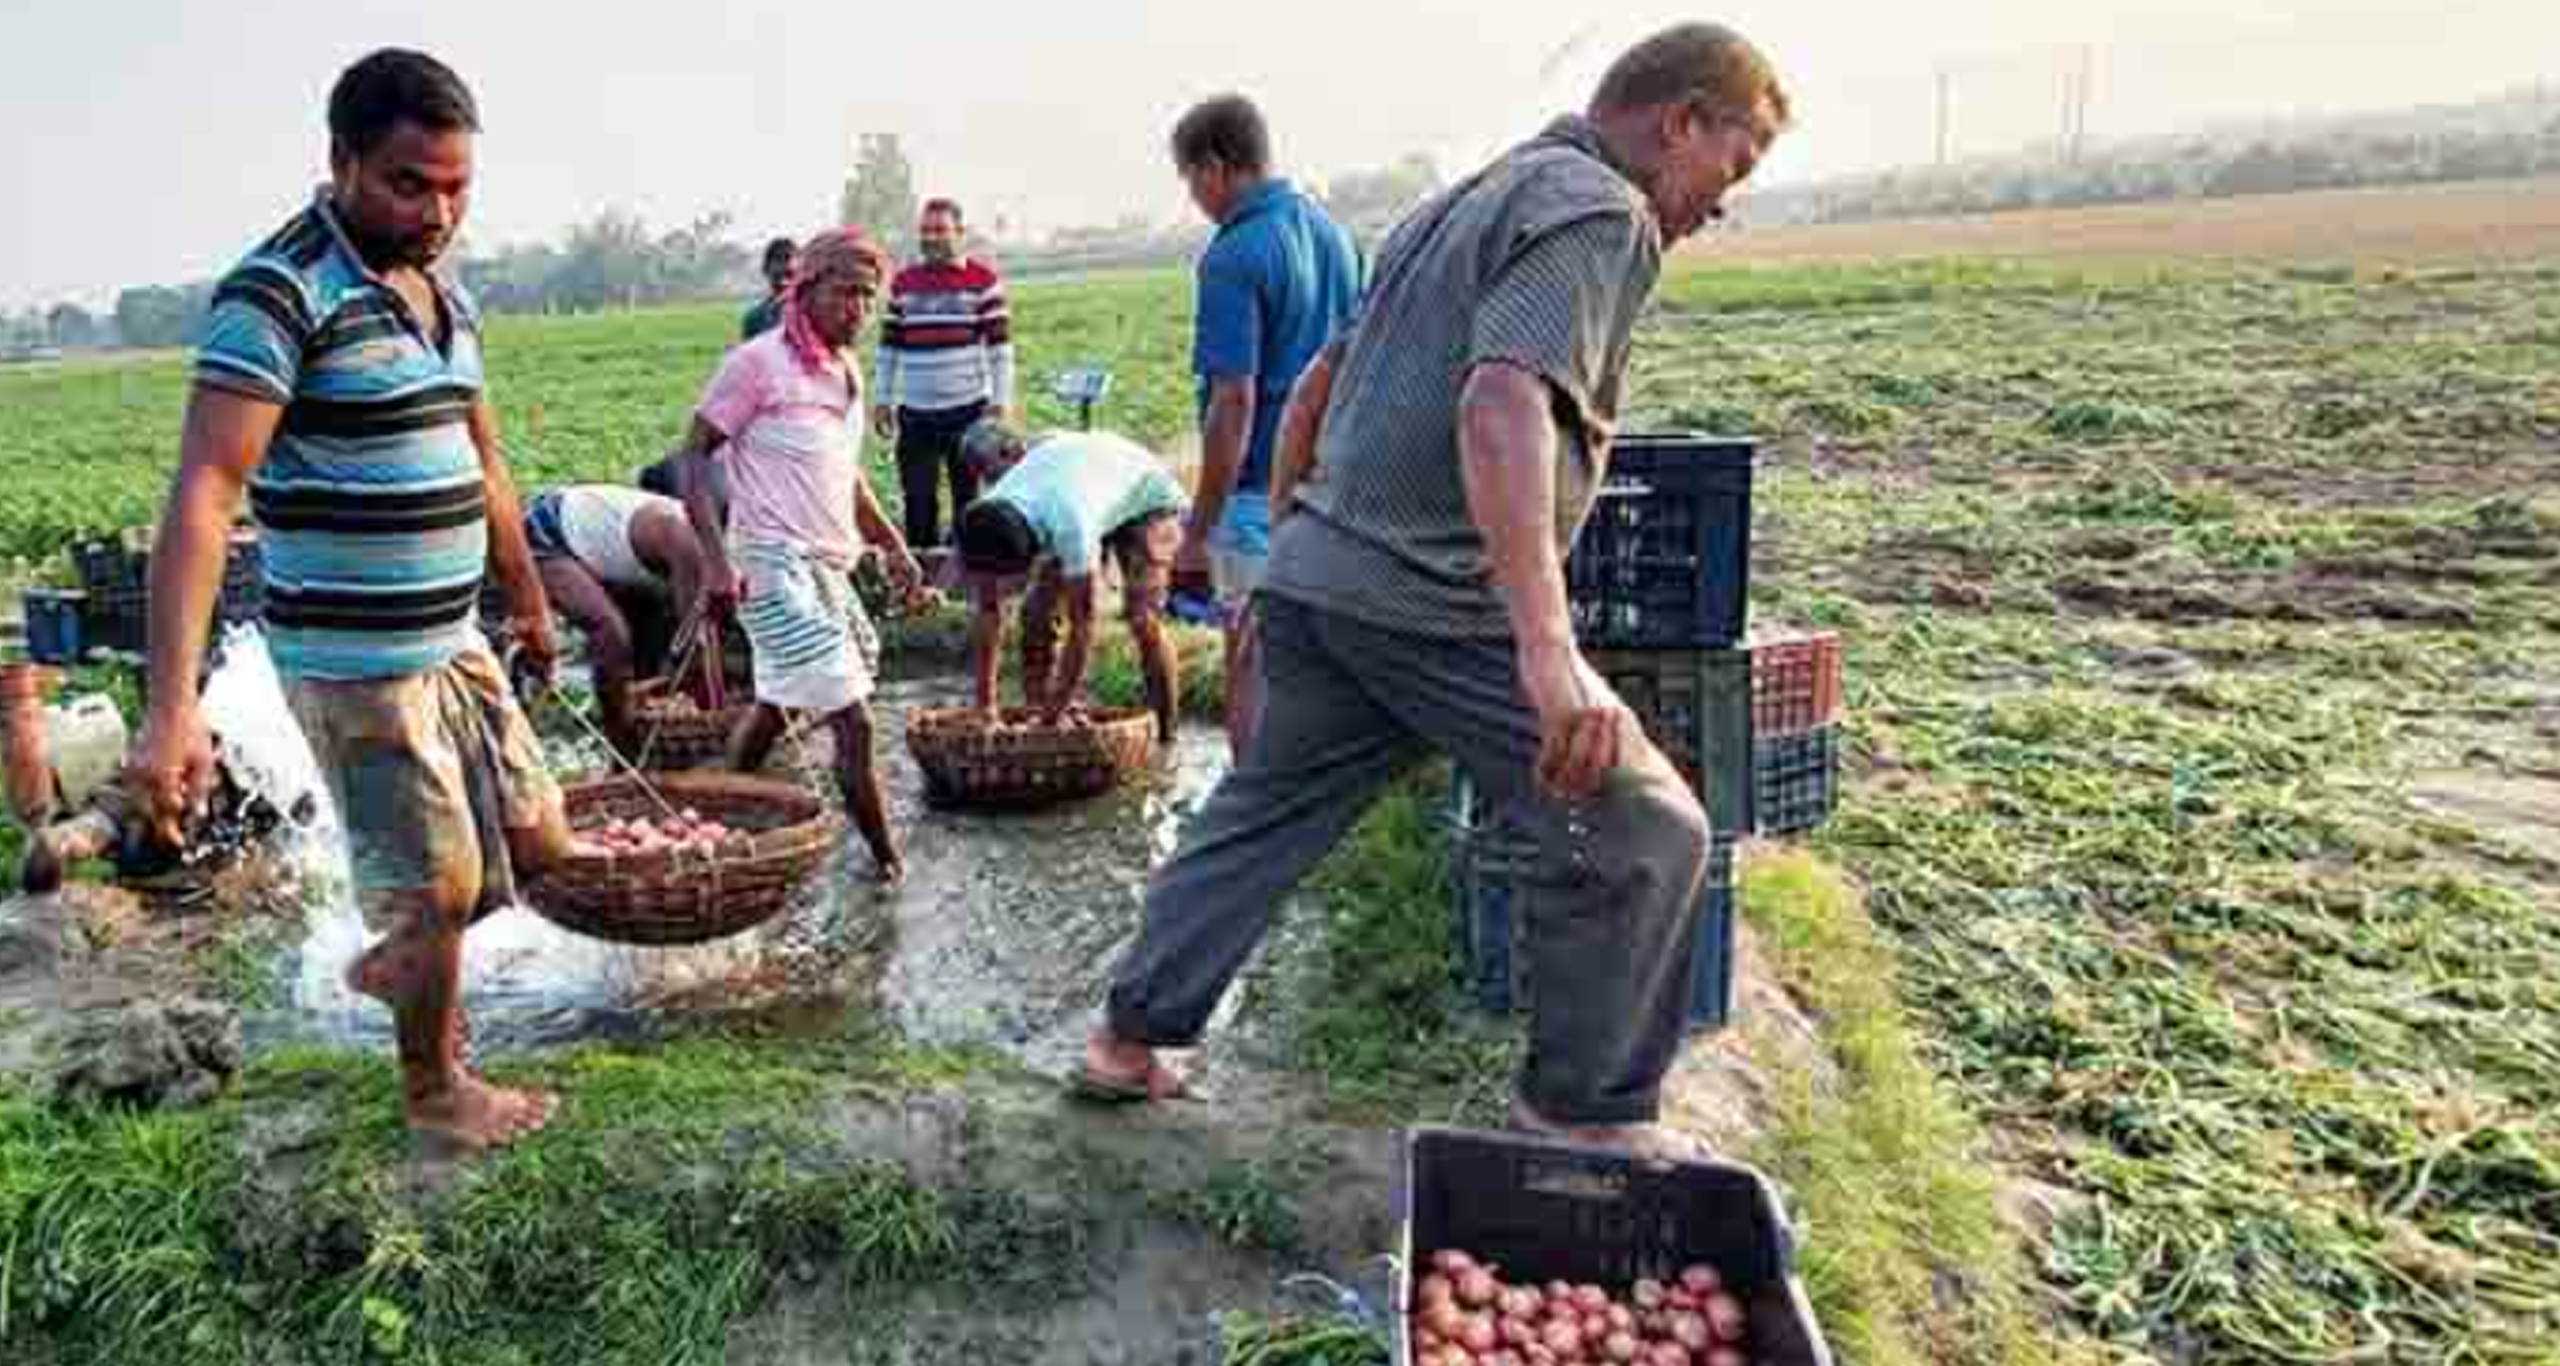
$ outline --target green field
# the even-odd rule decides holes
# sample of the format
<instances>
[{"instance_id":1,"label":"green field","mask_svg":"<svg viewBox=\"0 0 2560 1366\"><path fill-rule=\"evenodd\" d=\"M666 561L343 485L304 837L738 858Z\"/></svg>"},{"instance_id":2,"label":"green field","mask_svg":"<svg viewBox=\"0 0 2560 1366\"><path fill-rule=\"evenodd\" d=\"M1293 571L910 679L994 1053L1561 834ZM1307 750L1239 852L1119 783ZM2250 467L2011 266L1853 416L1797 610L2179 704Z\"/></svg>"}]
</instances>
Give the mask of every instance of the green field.
<instances>
[{"instance_id":1,"label":"green field","mask_svg":"<svg viewBox=\"0 0 2560 1366\"><path fill-rule=\"evenodd\" d=\"M2089 273L1987 266L1724 272L1692 264L1672 276L1640 343L1631 425L1751 432L1766 440L1753 592L1760 618L1837 627L1849 638L1853 786L1815 850L1863 885L1919 1049L1876 1053L1881 1071L1935 1069L1989 1135L1974 1159L2044 1195L2028 1262L2057 1322L2107 1355L2144 1362L2560 1362L2560 852L2549 837L2560 786L2560 270ZM2017 1360L1967 1296L1998 1293L2000 1274L1913 1276L1931 1258L1952 1272L1970 1255L1929 1202L1843 1178L1841 1162L1890 1168L1962 1126L1875 1123L1814 1126L1762 1157L1817 1201L1807 1252L1827 1312L1862 1361ZM495 324L489 367L521 481L623 477L669 443L733 324L728 308ZM170 468L184 371L154 362L0 376L0 553L42 557L79 532L146 519ZM1120 374L1107 422L1159 443L1189 430L1185 283L1170 275L1022 287L1015 306L1033 390L1057 366L1101 360ZM1870 986L1825 977L1821 955L1848 951L1781 909L1760 924L1797 954L1789 975L1824 1007ZM1335 1027L1333 1066L1388 1070Z\"/></svg>"}]
</instances>

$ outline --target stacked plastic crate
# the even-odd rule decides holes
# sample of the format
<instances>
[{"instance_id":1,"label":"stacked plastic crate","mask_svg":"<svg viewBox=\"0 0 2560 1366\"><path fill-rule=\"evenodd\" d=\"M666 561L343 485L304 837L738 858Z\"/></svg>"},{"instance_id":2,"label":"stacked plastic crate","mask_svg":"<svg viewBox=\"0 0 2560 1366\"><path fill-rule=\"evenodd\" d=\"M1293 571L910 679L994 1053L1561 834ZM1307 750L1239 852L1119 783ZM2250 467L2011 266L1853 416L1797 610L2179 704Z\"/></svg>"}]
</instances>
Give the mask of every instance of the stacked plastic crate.
<instances>
[{"instance_id":1,"label":"stacked plastic crate","mask_svg":"<svg viewBox=\"0 0 2560 1366\"><path fill-rule=\"evenodd\" d=\"M1568 593L1578 639L1588 659L1645 723L1647 730L1698 790L1715 832L1699 911L1690 1018L1696 1028L1720 1027L1731 1015L1733 926L1739 838L1753 828L1752 667L1745 648L1754 445L1746 440L1693 436L1626 436L1613 446L1607 480L1567 564ZM1474 801L1463 788L1452 801L1453 867L1460 939L1477 1001L1489 1010L1515 1009L1536 989L1515 946L1522 879L1533 872L1534 842Z\"/></svg>"}]
</instances>

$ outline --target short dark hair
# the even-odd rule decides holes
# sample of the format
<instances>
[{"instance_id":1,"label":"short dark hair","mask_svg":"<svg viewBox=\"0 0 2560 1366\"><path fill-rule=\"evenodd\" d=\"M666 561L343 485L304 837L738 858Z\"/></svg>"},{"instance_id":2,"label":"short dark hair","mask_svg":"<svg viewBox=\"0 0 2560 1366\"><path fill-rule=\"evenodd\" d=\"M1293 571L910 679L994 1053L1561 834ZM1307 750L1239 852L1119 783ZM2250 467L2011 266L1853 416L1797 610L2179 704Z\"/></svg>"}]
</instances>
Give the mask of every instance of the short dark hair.
<instances>
[{"instance_id":1,"label":"short dark hair","mask_svg":"<svg viewBox=\"0 0 2560 1366\"><path fill-rule=\"evenodd\" d=\"M1634 110L1690 101L1705 107L1714 117L1744 123L1755 121L1764 108L1781 130L1791 121L1791 102L1767 57L1739 33L1720 24L1697 22L1678 25L1656 33L1621 55L1604 75L1592 102L1596 110Z\"/></svg>"},{"instance_id":2,"label":"short dark hair","mask_svg":"<svg viewBox=\"0 0 2560 1366\"><path fill-rule=\"evenodd\" d=\"M1039 536L1025 515L1010 503L992 498L980 498L961 514L956 537L964 569L974 573L1000 575L1017 574L1030 566L1040 553Z\"/></svg>"},{"instance_id":3,"label":"short dark hair","mask_svg":"<svg viewBox=\"0 0 2560 1366\"><path fill-rule=\"evenodd\" d=\"M947 197L934 197L924 201L919 212L919 219L940 212L947 213L955 223L965 225L966 220L961 205L954 199Z\"/></svg>"},{"instance_id":4,"label":"short dark hair","mask_svg":"<svg viewBox=\"0 0 2560 1366\"><path fill-rule=\"evenodd\" d=\"M790 237L776 237L768 241L763 250L762 261L768 269L778 260L788 259L797 255L798 243Z\"/></svg>"},{"instance_id":5,"label":"short dark hair","mask_svg":"<svg viewBox=\"0 0 2560 1366\"><path fill-rule=\"evenodd\" d=\"M1171 150L1176 164L1186 171L1214 162L1242 172L1266 172L1272 159L1269 129L1259 109L1243 95L1230 93L1214 96L1195 105L1178 120L1171 137Z\"/></svg>"},{"instance_id":6,"label":"short dark hair","mask_svg":"<svg viewBox=\"0 0 2560 1366\"><path fill-rule=\"evenodd\" d=\"M434 131L480 131L479 114L472 94L457 74L432 56L409 49L386 48L373 52L346 69L335 84L329 100L328 119L334 152L362 158L379 146L401 122L409 122Z\"/></svg>"}]
</instances>

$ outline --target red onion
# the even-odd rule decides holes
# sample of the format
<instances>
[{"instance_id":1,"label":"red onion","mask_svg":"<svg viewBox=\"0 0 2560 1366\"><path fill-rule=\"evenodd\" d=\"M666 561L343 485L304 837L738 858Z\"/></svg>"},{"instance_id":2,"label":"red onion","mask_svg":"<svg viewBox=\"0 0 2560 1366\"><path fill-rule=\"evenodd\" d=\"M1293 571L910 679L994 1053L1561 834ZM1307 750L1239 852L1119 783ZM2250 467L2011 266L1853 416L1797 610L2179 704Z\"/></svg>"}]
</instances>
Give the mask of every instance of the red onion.
<instances>
[{"instance_id":1,"label":"red onion","mask_svg":"<svg viewBox=\"0 0 2560 1366\"><path fill-rule=\"evenodd\" d=\"M1709 1296L1706 1303L1706 1315L1710 1328L1719 1340L1729 1343L1738 1343L1744 1339L1747 1329L1745 1312L1739 1300L1733 1295L1719 1291Z\"/></svg>"}]
</instances>

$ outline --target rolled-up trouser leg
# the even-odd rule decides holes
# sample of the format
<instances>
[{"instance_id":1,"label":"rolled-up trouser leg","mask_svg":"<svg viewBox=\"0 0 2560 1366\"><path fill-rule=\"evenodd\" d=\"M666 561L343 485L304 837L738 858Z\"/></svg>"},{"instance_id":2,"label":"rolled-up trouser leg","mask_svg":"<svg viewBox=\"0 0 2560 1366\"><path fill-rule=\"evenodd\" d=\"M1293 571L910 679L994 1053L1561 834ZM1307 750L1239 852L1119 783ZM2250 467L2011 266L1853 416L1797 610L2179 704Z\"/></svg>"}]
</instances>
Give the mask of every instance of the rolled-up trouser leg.
<instances>
[{"instance_id":1,"label":"rolled-up trouser leg","mask_svg":"<svg viewBox=\"0 0 2560 1366\"><path fill-rule=\"evenodd\" d=\"M1179 1048L1196 1043L1224 993L1267 932L1287 895L1344 834L1392 779L1424 755L1414 738L1354 678L1350 667L1325 645L1317 610L1275 599L1268 604L1262 629L1271 700L1241 765L1224 779L1183 833L1174 856L1151 878L1142 933L1115 969L1109 1008L1109 1028L1124 1041Z\"/></svg>"}]
</instances>

